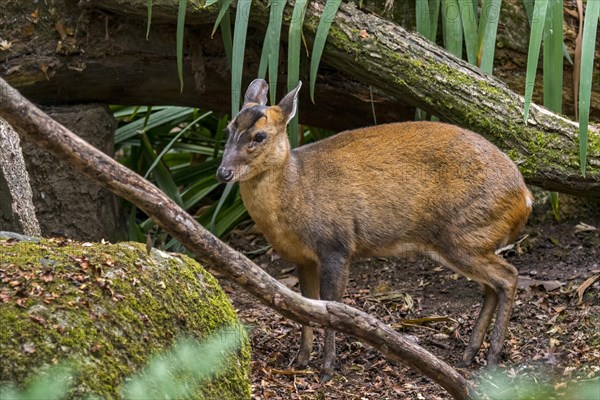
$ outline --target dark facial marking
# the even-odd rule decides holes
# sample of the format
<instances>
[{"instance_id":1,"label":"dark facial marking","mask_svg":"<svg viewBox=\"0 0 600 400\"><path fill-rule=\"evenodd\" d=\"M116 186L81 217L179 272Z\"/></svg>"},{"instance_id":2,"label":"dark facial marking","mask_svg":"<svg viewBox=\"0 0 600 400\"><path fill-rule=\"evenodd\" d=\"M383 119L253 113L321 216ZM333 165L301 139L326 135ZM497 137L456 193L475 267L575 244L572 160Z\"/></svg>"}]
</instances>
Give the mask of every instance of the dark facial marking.
<instances>
[{"instance_id":1,"label":"dark facial marking","mask_svg":"<svg viewBox=\"0 0 600 400\"><path fill-rule=\"evenodd\" d=\"M234 124L237 131L237 140L239 141L240 137L260 119L266 116L266 111L267 107L259 105L255 105L247 108L242 109L238 115L236 116Z\"/></svg>"}]
</instances>

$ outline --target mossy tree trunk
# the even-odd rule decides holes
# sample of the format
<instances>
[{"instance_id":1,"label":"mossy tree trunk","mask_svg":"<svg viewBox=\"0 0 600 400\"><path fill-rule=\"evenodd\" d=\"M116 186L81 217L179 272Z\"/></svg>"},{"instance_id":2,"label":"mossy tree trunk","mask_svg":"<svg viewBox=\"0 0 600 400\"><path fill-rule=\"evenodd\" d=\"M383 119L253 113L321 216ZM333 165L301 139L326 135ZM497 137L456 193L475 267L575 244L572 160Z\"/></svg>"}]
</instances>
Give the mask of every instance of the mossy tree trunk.
<instances>
[{"instance_id":1,"label":"mossy tree trunk","mask_svg":"<svg viewBox=\"0 0 600 400\"><path fill-rule=\"evenodd\" d=\"M314 106L305 96L301 102L302 122L337 129L373 124L367 86L376 88L376 108L379 122L410 119L415 105L446 119L481 133L505 151L516 161L528 182L551 190L600 197L600 134L593 127L589 136L587 176L580 176L577 124L534 105L527 126L522 121L523 99L499 80L483 73L395 23L362 11L344 2L334 21L323 59L324 67ZM144 41L147 10L146 0L86 0L79 3L88 11L73 7L73 2L55 2L53 14L44 11L40 3L40 19L32 29L40 35L31 36L26 18L31 13L21 2L9 1L7 5L23 12L22 25L15 23L7 24L1 33L3 37L15 37L14 58L4 56L6 67L2 73L10 83L35 100L47 103L97 101L122 104L159 103L193 104L219 110L229 109L229 77L220 38L210 39L209 32L215 19L217 5L206 8L203 1L189 1L186 21L188 25L188 50L186 60L186 80L184 92L180 95L174 59L175 43L174 27L178 4L176 0L155 2L150 40ZM253 1L247 63L256 67L268 16L267 1ZM310 2L303 33L312 42L324 0ZM334 71L340 71L355 81L340 79ZM57 21L71 28L56 32ZM284 33L289 25L289 15L284 22ZM31 55L31 46L37 46L36 55ZM255 73L255 69L247 68L249 74Z\"/></svg>"}]
</instances>

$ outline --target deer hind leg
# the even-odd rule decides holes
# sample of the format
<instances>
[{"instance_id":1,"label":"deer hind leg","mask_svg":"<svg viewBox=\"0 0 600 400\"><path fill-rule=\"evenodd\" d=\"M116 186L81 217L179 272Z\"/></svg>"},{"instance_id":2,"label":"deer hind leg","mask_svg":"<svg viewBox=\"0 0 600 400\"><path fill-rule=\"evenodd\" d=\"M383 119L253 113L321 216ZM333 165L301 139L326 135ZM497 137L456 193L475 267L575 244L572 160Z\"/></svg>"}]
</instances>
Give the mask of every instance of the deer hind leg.
<instances>
[{"instance_id":1,"label":"deer hind leg","mask_svg":"<svg viewBox=\"0 0 600 400\"><path fill-rule=\"evenodd\" d=\"M319 300L319 292L320 288L318 270L316 265L312 265L302 266L298 265L297 268L301 292L304 297ZM314 337L313 332L313 328L308 325L303 325L302 327L300 347L296 359L296 366L303 369L308 365L313 348Z\"/></svg>"},{"instance_id":2,"label":"deer hind leg","mask_svg":"<svg viewBox=\"0 0 600 400\"><path fill-rule=\"evenodd\" d=\"M321 300L336 301L341 301L346 287L348 276L348 260L343 256L335 254L327 257L321 260L320 271L320 294ZM323 366L321 373L321 382L327 382L332 378L335 365L336 356L335 339L335 331L331 330L325 330Z\"/></svg>"},{"instance_id":3,"label":"deer hind leg","mask_svg":"<svg viewBox=\"0 0 600 400\"><path fill-rule=\"evenodd\" d=\"M498 304L498 298L495 291L489 286L482 284L484 291L484 301L478 317L471 334L469 342L463 356L462 362L460 364L461 367L466 367L472 363L483 342L486 333Z\"/></svg>"},{"instance_id":4,"label":"deer hind leg","mask_svg":"<svg viewBox=\"0 0 600 400\"><path fill-rule=\"evenodd\" d=\"M506 261L500 256L493 254L488 257L488 265L486 265L489 281L494 288L498 297L498 305L495 324L492 333L487 358L488 366L493 366L497 365L500 359L505 336L512 310L518 282L518 272L516 268Z\"/></svg>"},{"instance_id":5,"label":"deer hind leg","mask_svg":"<svg viewBox=\"0 0 600 400\"><path fill-rule=\"evenodd\" d=\"M441 254L429 251L429 256L465 276L478 282L484 286L484 304L475 325L468 345L463 357L463 364L470 363L481 346L484 337L493 315L496 310L496 319L491 337L487 360L489 366L497 365L500 358L505 335L510 317L517 287L518 275L516 268L494 253L484 256L480 255L452 254Z\"/></svg>"}]
</instances>

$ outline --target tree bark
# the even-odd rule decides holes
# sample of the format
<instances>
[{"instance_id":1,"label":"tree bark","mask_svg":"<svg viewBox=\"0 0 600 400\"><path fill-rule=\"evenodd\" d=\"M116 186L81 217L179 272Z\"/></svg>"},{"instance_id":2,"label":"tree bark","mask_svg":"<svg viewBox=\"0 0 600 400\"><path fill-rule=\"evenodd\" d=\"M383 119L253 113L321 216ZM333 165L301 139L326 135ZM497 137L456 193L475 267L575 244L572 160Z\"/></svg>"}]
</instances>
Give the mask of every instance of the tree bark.
<instances>
[{"instance_id":1,"label":"tree bark","mask_svg":"<svg viewBox=\"0 0 600 400\"><path fill-rule=\"evenodd\" d=\"M136 205L154 219L159 225L182 243L204 262L238 283L257 298L283 315L303 324L319 324L353 336L381 351L386 357L396 359L424 374L442 386L456 399L468 398L471 394L471 388L467 380L451 367L375 318L361 311L340 303L311 300L292 291L270 276L252 261L219 240L195 221L193 217L179 207L159 190L141 177L91 146L38 109L0 78L0 92L5 94L0 106L0 117L4 118L21 133L28 136L38 144L69 162L89 177Z\"/></svg>"},{"instance_id":2,"label":"tree bark","mask_svg":"<svg viewBox=\"0 0 600 400\"><path fill-rule=\"evenodd\" d=\"M0 217L0 222L2 222L2 230L12 230L4 227L4 225L11 225L8 221L14 221L17 229L19 232L29 236L41 236L41 230L36 216L31 187L28 174L22 152L19 136L5 120L0 117L0 180L3 180L2 185L6 184L7 194L6 199L10 206L7 204L7 210L0 210L0 214L9 213L9 215Z\"/></svg>"},{"instance_id":3,"label":"tree bark","mask_svg":"<svg viewBox=\"0 0 600 400\"><path fill-rule=\"evenodd\" d=\"M344 128L372 123L367 84L374 87L377 94L375 107L379 122L409 119L413 109L400 106L399 101L423 108L449 121L481 133L505 151L519 166L528 182L549 189L573 194L600 197L600 133L593 126L589 132L587 174L582 178L579 165L578 126L573 122L533 104L527 126L522 122L523 99L498 79L485 74L417 35L373 14L367 14L344 2L334 20L323 58L323 64L357 80L362 84L349 84L347 79L336 78L331 69L321 76L322 87L317 88L316 107L304 97L301 101L302 122L320 126ZM85 23L77 24L79 17L72 15L72 26L86 25L86 38L65 34L54 47L45 61L37 59L17 65L10 62L4 73L10 82L23 90L24 94L43 101L86 101L93 99L114 103L198 103L204 107L224 110L229 108L229 78L219 39L208 40L208 31L214 22L217 6L203 7L190 1L186 18L191 45L186 64L186 81L184 93L180 95L173 56L175 48L173 26L176 20L178 1L155 2L153 9L154 22L150 42L143 41L147 2L143 0L84 0L79 3L91 11L80 15ZM256 66L269 12L265 0L253 1L247 63ZM303 31L309 43L313 40L324 0L310 2ZM288 17L284 22L284 33L289 23ZM46 34L57 36L53 28ZM61 10L67 15L70 8Z\"/></svg>"}]
</instances>

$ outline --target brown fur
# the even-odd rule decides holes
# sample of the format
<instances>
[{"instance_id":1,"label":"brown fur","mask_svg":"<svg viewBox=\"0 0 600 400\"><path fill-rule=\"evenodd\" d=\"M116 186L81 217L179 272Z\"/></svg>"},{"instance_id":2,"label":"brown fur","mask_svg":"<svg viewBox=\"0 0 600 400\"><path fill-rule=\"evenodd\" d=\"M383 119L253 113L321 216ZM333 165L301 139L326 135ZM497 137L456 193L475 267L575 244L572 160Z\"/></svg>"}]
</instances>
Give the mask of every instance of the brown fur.
<instances>
[{"instance_id":1,"label":"brown fur","mask_svg":"<svg viewBox=\"0 0 600 400\"><path fill-rule=\"evenodd\" d=\"M516 288L517 270L493 252L514 240L525 224L531 209L532 198L517 168L505 154L479 135L452 125L428 122L388 124L344 132L313 144L290 150L285 127L293 111L289 98L297 95L297 90L284 98L279 106L266 107L259 102L248 103L230 125L230 139L223 158L222 168L233 171L233 180L239 181L242 198L255 223L282 257L298 265L302 294L309 297L340 301L345 287L349 261L356 257L393 256L415 251L425 254L483 285L485 294L484 305L463 360L470 363L480 347L494 311L498 309L488 360L491 365L498 362ZM324 371L326 379L332 373L335 356L333 332L326 335ZM305 326L298 362L306 365L312 348L312 331ZM259 132L266 134L266 139L258 144L251 140ZM258 113L257 106L265 116L258 119L251 115ZM250 85L246 98L253 98ZM231 143L237 134L238 142Z\"/></svg>"}]
</instances>

